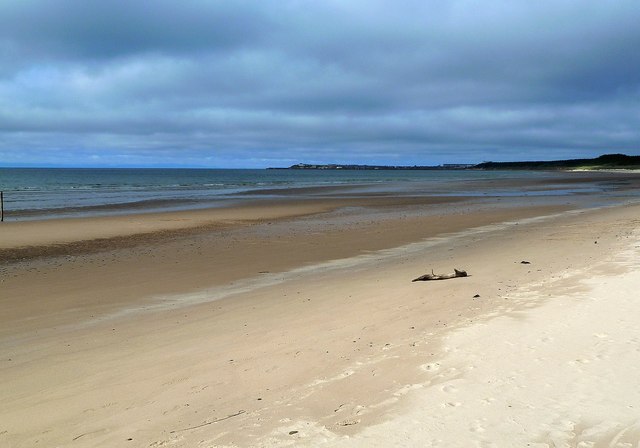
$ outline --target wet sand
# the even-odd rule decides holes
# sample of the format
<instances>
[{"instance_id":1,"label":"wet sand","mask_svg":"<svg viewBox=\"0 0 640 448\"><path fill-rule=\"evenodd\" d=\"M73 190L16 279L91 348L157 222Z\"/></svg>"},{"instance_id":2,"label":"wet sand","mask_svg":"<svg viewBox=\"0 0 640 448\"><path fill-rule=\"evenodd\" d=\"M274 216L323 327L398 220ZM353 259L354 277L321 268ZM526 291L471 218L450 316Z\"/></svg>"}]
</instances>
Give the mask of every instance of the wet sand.
<instances>
[{"instance_id":1,"label":"wet sand","mask_svg":"<svg viewBox=\"0 0 640 448\"><path fill-rule=\"evenodd\" d=\"M16 329L39 329L43 325L68 321L70 313L80 320L132 306L145 306L157 302L156 297L192 293L218 287L227 287L234 282L256 278L267 279L289 270L330 260L350 258L373 251L392 248L426 238L488 224L564 211L568 206L509 207L498 203L491 206L465 202L460 198L430 198L417 201L397 200L398 205L377 205L379 200L293 203L276 207L262 206L223 210L205 210L188 213L151 215L12 223L5 230L0 257L6 260L2 267L4 295L0 302L4 311L0 334L13 334ZM34 246L17 246L20 242L31 240ZM355 204L361 207L344 209L337 207ZM15 300L21 297L32 300Z\"/></svg>"},{"instance_id":2,"label":"wet sand","mask_svg":"<svg viewBox=\"0 0 640 448\"><path fill-rule=\"evenodd\" d=\"M586 371L553 369L554 363L589 358L595 347L573 347L572 327L539 329L543 322L565 321L575 302L603 303L581 313L581 326L591 326L610 299L624 301L624 314L632 315L635 305L617 285L637 285L629 251L638 245L638 206L576 211L563 204L527 206L469 201L462 198L397 200L375 198L335 203L323 201L183 213L25 223L11 227L0 241L3 255L0 336L0 444L18 446L400 446L470 446L481 443L521 447L520 442L547 443L564 430L565 438L581 424L585 441L605 409L614 416L624 407L629 418L611 420L629 428L635 415L628 406L640 406L631 393L623 404L617 391L569 430L566 421L599 384L587 375L573 402L561 397L561 381L529 382L529 375L558 373L569 379ZM470 278L414 284L409 280L431 270L450 273L454 267L468 270ZM492 433L491 422L526 415L526 433ZM624 374L615 368L618 351L608 351L606 380L627 387L633 371ZM526 401L545 394L552 397L554 421L545 408L525 413ZM611 347L633 343L636 330L629 326ZM568 338L556 352L544 346L543 337ZM510 397L531 385L514 416ZM521 357L524 349L538 360L530 372ZM535 338L516 349L500 343L521 338ZM495 389L480 390L473 386L494 378ZM519 332L529 315L534 322L523 336ZM504 359L505 365L493 370L490 360ZM479 345L489 334L503 339ZM593 441L606 437L594 430ZM613 314L606 325L616 326ZM549 333L536 339L537 330Z\"/></svg>"}]
</instances>

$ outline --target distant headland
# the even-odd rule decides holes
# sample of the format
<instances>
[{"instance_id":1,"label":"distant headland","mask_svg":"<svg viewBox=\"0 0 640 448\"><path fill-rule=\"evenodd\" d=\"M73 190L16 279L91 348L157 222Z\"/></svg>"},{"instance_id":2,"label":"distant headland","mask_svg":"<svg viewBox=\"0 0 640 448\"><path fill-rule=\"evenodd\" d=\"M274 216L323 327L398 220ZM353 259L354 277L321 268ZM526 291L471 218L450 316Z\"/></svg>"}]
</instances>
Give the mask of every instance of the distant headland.
<instances>
[{"instance_id":1,"label":"distant headland","mask_svg":"<svg viewBox=\"0 0 640 448\"><path fill-rule=\"evenodd\" d=\"M434 170L467 169L476 166L472 164L447 164L436 166L420 166L416 165L412 166L375 165L342 164L308 164L300 163L284 168L267 168L270 169L280 169L303 170Z\"/></svg>"},{"instance_id":2,"label":"distant headland","mask_svg":"<svg viewBox=\"0 0 640 448\"><path fill-rule=\"evenodd\" d=\"M445 164L434 166L422 166L418 165L408 166L382 165L336 164L310 164L300 163L284 168L267 168L271 169L304 170L595 170L618 169L640 169L640 156L632 156L621 154L606 154L596 158L547 161L497 162L488 161L478 164Z\"/></svg>"}]
</instances>

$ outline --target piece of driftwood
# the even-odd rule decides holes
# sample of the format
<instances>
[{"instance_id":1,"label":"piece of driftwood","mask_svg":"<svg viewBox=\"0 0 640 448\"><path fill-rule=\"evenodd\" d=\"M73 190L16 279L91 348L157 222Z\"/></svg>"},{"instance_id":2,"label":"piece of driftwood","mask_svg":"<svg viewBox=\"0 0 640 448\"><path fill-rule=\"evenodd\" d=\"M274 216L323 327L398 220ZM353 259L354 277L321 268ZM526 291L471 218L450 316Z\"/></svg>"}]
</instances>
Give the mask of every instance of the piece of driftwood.
<instances>
[{"instance_id":1,"label":"piece of driftwood","mask_svg":"<svg viewBox=\"0 0 640 448\"><path fill-rule=\"evenodd\" d=\"M421 281L442 280L468 276L467 272L463 270L454 269L454 273L450 274L434 274L432 269L431 274L426 274L412 280L412 282Z\"/></svg>"}]
</instances>

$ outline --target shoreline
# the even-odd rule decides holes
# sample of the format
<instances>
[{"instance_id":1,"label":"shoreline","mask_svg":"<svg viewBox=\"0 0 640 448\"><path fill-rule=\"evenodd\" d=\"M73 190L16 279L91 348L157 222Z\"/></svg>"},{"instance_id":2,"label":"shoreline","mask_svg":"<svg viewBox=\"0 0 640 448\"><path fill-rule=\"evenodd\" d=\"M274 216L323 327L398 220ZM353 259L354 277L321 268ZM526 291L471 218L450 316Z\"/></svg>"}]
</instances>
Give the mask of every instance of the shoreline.
<instances>
[{"instance_id":1,"label":"shoreline","mask_svg":"<svg viewBox=\"0 0 640 448\"><path fill-rule=\"evenodd\" d=\"M638 222L639 205L577 210L567 205L523 207L462 201L431 205L438 213L424 213L428 205L408 204L342 208L242 226L172 236L156 243L63 257L37 258L3 267L3 319L0 346L6 357L0 360L0 393L7 398L0 407L0 440L17 447L39 444L86 446L133 444L137 446L247 446L386 446L373 443L385 433L389 446L404 437L427 436L408 422L423 411L421 392L440 394L447 387L471 374L457 361L447 367L449 338L464 328L489 328L505 316L530 315L562 291L588 291L578 283L591 272L614 278L624 269L615 261ZM432 269L444 273L456 267L469 270L471 277L441 282L411 283L411 279ZM464 403L451 409L466 409L464 400L446 398L443 403ZM188 304L178 302L190 294L201 294ZM215 298L228 287L234 296ZM435 419L441 411L431 409L427 414Z\"/></svg>"},{"instance_id":2,"label":"shoreline","mask_svg":"<svg viewBox=\"0 0 640 448\"><path fill-rule=\"evenodd\" d=\"M5 222L23 222L79 218L124 217L139 214L189 213L203 210L237 208L256 205L262 201L278 202L292 200L306 201L343 199L348 200L366 200L373 197L396 197L412 198L419 197L480 196L487 195L491 197L518 196L525 198L531 194L566 194L585 192L603 194L610 194L612 190L627 191L638 186L638 173L615 170L610 171L499 171L495 173L491 171L444 171L450 175L390 177L386 176L362 176L361 171L355 171L354 176L307 176L278 179L270 177L262 186L245 184L251 179L246 177L239 185L232 184L216 189L201 183L188 184L188 178L182 179L187 184L165 185L124 184L121 189L111 190L109 186L115 179L104 178L107 185L103 190L90 183L78 189L63 182L55 189L32 189L15 185L16 190L11 189L11 183L1 186L5 191ZM37 179L29 180L37 184Z\"/></svg>"},{"instance_id":3,"label":"shoreline","mask_svg":"<svg viewBox=\"0 0 640 448\"><path fill-rule=\"evenodd\" d=\"M343 198L281 201L273 200L254 201L231 207L149 213L138 213L97 217L62 218L19 222L9 221L3 224L3 232L0 241L0 251L33 247L57 246L84 241L108 240L112 238L128 237L165 232L173 232L169 237L180 236L181 232L200 231L204 232L239 226L263 223L276 220L291 219L331 212L346 207L374 207L419 205L426 206L463 201L468 198L461 197L425 198L368 197L363 199L347 199ZM0 252L0 262L4 254Z\"/></svg>"}]
</instances>

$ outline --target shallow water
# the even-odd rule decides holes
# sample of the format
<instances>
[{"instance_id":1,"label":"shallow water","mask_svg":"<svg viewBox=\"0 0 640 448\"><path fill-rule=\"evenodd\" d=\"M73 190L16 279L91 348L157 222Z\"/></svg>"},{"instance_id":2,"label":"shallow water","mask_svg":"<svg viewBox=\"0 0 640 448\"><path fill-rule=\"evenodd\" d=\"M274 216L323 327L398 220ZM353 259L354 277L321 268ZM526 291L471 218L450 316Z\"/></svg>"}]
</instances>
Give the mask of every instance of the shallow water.
<instances>
[{"instance_id":1,"label":"shallow water","mask_svg":"<svg viewBox=\"0 0 640 448\"><path fill-rule=\"evenodd\" d=\"M216 170L194 169L40 169L4 168L0 171L0 189L5 192L5 220L41 219L57 217L91 216L227 206L248 200L298 199L330 197L355 197L375 195L426 196L515 197L558 197L582 195L626 198L637 196L640 176L627 174L550 172L538 171L476 171L472 170L404 171L389 170L363 171L321 170Z\"/></svg>"}]
</instances>

